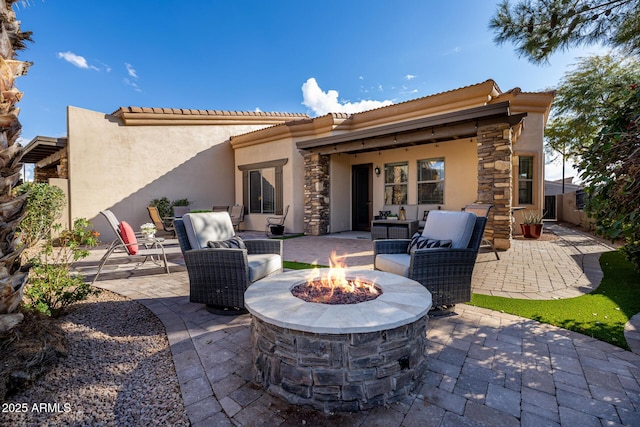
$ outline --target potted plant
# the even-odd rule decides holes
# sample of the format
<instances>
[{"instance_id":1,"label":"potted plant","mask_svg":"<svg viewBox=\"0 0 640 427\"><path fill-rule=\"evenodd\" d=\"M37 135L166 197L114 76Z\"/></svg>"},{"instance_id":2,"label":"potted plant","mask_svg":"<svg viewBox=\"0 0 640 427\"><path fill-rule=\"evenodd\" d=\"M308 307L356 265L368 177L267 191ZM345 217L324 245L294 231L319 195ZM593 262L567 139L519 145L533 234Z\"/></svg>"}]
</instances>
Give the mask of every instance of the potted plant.
<instances>
[{"instance_id":1,"label":"potted plant","mask_svg":"<svg viewBox=\"0 0 640 427\"><path fill-rule=\"evenodd\" d=\"M386 219L389 220L398 220L398 214L392 213L391 213L387 215Z\"/></svg>"},{"instance_id":2,"label":"potted plant","mask_svg":"<svg viewBox=\"0 0 640 427\"><path fill-rule=\"evenodd\" d=\"M158 231L153 223L145 223L140 226L141 231L146 238L151 239L155 237L155 233Z\"/></svg>"},{"instance_id":3,"label":"potted plant","mask_svg":"<svg viewBox=\"0 0 640 427\"><path fill-rule=\"evenodd\" d=\"M523 213L523 222L524 223L520 224L523 236L526 238L532 238L537 239L541 237L543 226L542 219L542 215L537 211L530 210Z\"/></svg>"},{"instance_id":4,"label":"potted plant","mask_svg":"<svg viewBox=\"0 0 640 427\"><path fill-rule=\"evenodd\" d=\"M284 233L284 225L276 224L272 225L270 225L270 228L271 234L278 236L282 236Z\"/></svg>"},{"instance_id":5,"label":"potted plant","mask_svg":"<svg viewBox=\"0 0 640 427\"><path fill-rule=\"evenodd\" d=\"M190 212L189 205L190 204L189 200L185 198L186 199L179 199L172 202L173 214L173 216L177 217L181 217L185 214Z\"/></svg>"}]
</instances>

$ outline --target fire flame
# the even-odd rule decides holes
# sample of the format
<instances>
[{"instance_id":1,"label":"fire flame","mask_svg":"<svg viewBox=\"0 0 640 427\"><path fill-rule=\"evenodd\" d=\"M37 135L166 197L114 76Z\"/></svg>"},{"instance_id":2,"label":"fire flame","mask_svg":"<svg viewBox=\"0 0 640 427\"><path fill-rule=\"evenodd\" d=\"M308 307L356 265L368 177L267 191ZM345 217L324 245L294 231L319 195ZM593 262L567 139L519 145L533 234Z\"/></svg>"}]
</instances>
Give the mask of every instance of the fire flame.
<instances>
[{"instance_id":1,"label":"fire flame","mask_svg":"<svg viewBox=\"0 0 640 427\"><path fill-rule=\"evenodd\" d=\"M331 295L338 289L345 293L354 293L360 290L364 290L372 294L377 295L380 293L374 282L364 281L357 277L354 279L347 279L346 274L346 269L345 256L337 256L336 251L332 251L329 261L329 270L327 274L322 276L318 268L314 268L307 278L307 285L319 288L324 288L329 289Z\"/></svg>"}]
</instances>

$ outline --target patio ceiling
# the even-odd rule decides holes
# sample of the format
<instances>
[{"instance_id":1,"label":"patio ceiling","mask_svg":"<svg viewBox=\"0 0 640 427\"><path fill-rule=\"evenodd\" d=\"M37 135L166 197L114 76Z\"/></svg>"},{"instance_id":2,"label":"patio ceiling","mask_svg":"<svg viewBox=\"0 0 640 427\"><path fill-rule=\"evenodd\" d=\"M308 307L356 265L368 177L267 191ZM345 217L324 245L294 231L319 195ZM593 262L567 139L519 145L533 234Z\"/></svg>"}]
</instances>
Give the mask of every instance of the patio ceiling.
<instances>
[{"instance_id":1,"label":"patio ceiling","mask_svg":"<svg viewBox=\"0 0 640 427\"><path fill-rule=\"evenodd\" d=\"M336 127L333 135L296 142L297 148L308 153L329 154L346 153L353 154L419 145L459 139L476 137L478 127L499 123L508 123L512 126L519 125L527 114L523 113L510 115L510 103L507 101L454 112L360 130L337 133L340 127Z\"/></svg>"},{"instance_id":2,"label":"patio ceiling","mask_svg":"<svg viewBox=\"0 0 640 427\"><path fill-rule=\"evenodd\" d=\"M58 162L60 153L67 145L67 138L57 138L51 137L37 136L31 140L24 149L21 161L24 163L29 163L38 164L38 167L44 167L55 162L57 157Z\"/></svg>"}]
</instances>

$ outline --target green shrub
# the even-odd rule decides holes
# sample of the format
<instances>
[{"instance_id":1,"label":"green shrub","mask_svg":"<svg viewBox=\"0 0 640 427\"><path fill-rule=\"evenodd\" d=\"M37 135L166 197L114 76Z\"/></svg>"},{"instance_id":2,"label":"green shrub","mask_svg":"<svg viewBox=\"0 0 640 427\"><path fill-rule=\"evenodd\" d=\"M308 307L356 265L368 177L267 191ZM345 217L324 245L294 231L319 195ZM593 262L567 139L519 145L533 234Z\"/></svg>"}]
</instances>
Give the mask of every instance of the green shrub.
<instances>
[{"instance_id":1,"label":"green shrub","mask_svg":"<svg viewBox=\"0 0 640 427\"><path fill-rule=\"evenodd\" d=\"M18 231L20 234L21 243L27 247L32 247L50 233L53 223L61 216L65 203L65 197L63 192L60 188L43 183L35 183L29 182L16 187L15 191L16 195L21 195L27 193L26 208L25 207L26 214L18 226Z\"/></svg>"},{"instance_id":2,"label":"green shrub","mask_svg":"<svg viewBox=\"0 0 640 427\"><path fill-rule=\"evenodd\" d=\"M71 304L83 300L99 291L83 281L82 275L71 272L74 262L89 256L88 248L97 245L96 233L89 229L90 224L88 220L81 218L75 220L71 230L61 231L59 239L54 240L49 232L39 253L30 260L31 265L29 282L25 289L25 307L56 318ZM54 225L53 229L60 231L60 225Z\"/></svg>"},{"instance_id":3,"label":"green shrub","mask_svg":"<svg viewBox=\"0 0 640 427\"><path fill-rule=\"evenodd\" d=\"M189 206L190 202L189 200L185 198L186 199L181 199L175 200L172 202L172 206Z\"/></svg>"}]
</instances>

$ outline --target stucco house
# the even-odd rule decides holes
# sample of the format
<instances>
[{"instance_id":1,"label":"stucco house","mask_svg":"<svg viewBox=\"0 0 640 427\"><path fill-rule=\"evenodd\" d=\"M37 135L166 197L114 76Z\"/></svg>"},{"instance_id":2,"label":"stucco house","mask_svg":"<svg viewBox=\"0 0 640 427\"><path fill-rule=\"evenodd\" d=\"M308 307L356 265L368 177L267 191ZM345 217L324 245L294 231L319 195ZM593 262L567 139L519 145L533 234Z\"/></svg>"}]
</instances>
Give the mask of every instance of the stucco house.
<instances>
[{"instance_id":1,"label":"stucco house","mask_svg":"<svg viewBox=\"0 0 640 427\"><path fill-rule=\"evenodd\" d=\"M25 157L44 168L52 166L67 176L53 176L53 180L68 180L69 218L84 217L91 219L99 232L107 231L98 214L105 208L133 224L147 222L146 206L151 199L164 196L170 199L189 198L192 209L205 209L215 205L244 204L246 211L243 229L264 230L266 218L290 207L285 226L288 232L303 232L314 235L351 230L367 230L375 214L389 205L415 206L419 216L429 209L458 210L473 202L494 204L486 232L498 248L509 249L512 232L512 219L519 220L515 207L542 210L544 199L544 166L543 135L554 92L528 93L516 88L503 93L493 80L356 114L335 113L313 118L303 114L259 113L123 107L109 114L68 107L68 138L54 151L52 138L37 137L27 146ZM56 154L47 151L37 155L47 144Z\"/></svg>"}]
</instances>

